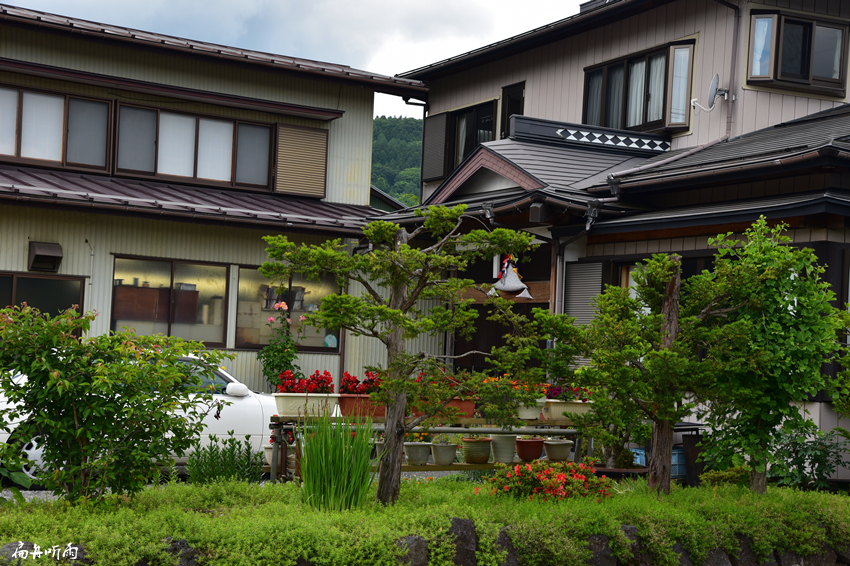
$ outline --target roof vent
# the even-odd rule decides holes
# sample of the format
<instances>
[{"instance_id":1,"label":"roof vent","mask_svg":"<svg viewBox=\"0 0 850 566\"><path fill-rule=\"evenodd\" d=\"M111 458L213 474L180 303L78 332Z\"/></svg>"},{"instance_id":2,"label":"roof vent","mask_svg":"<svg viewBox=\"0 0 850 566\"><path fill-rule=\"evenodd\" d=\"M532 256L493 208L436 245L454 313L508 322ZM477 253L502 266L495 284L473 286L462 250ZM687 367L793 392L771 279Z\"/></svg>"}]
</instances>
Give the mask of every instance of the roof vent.
<instances>
[{"instance_id":1,"label":"roof vent","mask_svg":"<svg viewBox=\"0 0 850 566\"><path fill-rule=\"evenodd\" d=\"M57 273L63 257L62 247L59 243L32 242L29 243L28 271L34 271L52 273Z\"/></svg>"}]
</instances>

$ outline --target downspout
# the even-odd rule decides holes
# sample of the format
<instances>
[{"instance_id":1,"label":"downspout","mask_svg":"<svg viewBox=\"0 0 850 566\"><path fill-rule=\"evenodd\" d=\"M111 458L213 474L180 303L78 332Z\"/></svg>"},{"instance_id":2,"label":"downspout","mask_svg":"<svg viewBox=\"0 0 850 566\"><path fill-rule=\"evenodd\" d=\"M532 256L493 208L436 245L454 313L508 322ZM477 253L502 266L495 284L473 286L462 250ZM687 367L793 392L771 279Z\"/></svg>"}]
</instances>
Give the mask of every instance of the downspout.
<instances>
[{"instance_id":1,"label":"downspout","mask_svg":"<svg viewBox=\"0 0 850 566\"><path fill-rule=\"evenodd\" d=\"M733 43L731 55L730 69L729 90L731 97L726 106L726 131L724 136L715 140L691 149L687 151L653 163L609 174L606 180L609 186L612 195L619 196L619 184L622 177L630 175L674 162L720 143L729 139L731 135L732 121L732 112L731 105L736 99L734 80L737 72L737 57L739 37L740 8L725 0L713 0L716 2L735 11L733 27Z\"/></svg>"},{"instance_id":2,"label":"downspout","mask_svg":"<svg viewBox=\"0 0 850 566\"><path fill-rule=\"evenodd\" d=\"M89 281L88 283L89 287L88 300L90 305L92 299L93 283L93 273L94 253L93 248L90 243L88 239L85 239L85 243L87 244L90 249L90 270ZM86 309L83 309L81 304L81 309L84 313Z\"/></svg>"}]
</instances>

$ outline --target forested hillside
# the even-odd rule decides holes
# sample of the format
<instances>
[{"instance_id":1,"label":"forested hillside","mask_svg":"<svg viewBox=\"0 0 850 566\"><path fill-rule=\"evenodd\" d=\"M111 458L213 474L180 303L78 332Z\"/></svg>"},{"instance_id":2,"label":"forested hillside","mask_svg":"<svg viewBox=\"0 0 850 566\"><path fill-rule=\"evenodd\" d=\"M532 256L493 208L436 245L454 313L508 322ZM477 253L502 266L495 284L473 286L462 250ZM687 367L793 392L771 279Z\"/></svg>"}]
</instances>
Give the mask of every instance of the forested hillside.
<instances>
[{"instance_id":1,"label":"forested hillside","mask_svg":"<svg viewBox=\"0 0 850 566\"><path fill-rule=\"evenodd\" d=\"M421 155L422 119L380 116L374 119L373 134L372 174L371 181L373 185L409 206L413 206L419 202L420 159Z\"/></svg>"}]
</instances>

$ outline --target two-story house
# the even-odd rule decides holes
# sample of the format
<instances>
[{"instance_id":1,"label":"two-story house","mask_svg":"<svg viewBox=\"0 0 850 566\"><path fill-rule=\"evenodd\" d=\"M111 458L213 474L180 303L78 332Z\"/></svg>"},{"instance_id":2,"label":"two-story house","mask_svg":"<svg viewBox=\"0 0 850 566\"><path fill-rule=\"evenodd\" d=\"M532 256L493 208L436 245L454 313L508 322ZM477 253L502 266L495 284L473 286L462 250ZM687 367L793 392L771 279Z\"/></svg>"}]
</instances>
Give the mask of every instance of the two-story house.
<instances>
[{"instance_id":1,"label":"two-story house","mask_svg":"<svg viewBox=\"0 0 850 566\"><path fill-rule=\"evenodd\" d=\"M255 353L269 340L272 305L281 298L289 303L296 327L301 313L316 309L324 296L336 289L333 280L318 283L297 278L276 284L264 279L256 269L266 259L264 235L282 233L299 242L316 243L332 238L358 238L364 217L378 212L369 206L373 101L375 92L422 99L427 89L420 81L382 76L344 66L228 47L0 5L0 306L25 302L52 313L75 305L98 312L93 334L130 327L143 334L156 333L203 341L209 346L235 351L231 371L254 389L265 387ZM378 362L382 353L356 337L308 329L301 340L303 370L330 370L336 378L346 368L358 373L364 364Z\"/></svg>"},{"instance_id":2,"label":"two-story house","mask_svg":"<svg viewBox=\"0 0 850 566\"><path fill-rule=\"evenodd\" d=\"M496 225L522 228L538 234L544 244L533 259L518 264L534 298L520 300L589 321L593 313L592 299L607 284L628 285L631 265L655 252L676 252L683 256L685 276L709 266L713 253L706 238L727 231L739 233L760 215L788 223L794 243L814 248L827 270L825 275L843 304L850 298L850 229L848 223L850 196L850 110L847 87L850 3L833 0L596 0L583 4L578 15L398 76L427 82L429 91L423 143L423 204L466 202L481 218ZM835 426L836 418L826 404L815 404L812 415L826 430ZM492 266L481 264L473 272L479 280L493 282ZM492 340L479 332L473 347L486 350Z\"/></svg>"}]
</instances>

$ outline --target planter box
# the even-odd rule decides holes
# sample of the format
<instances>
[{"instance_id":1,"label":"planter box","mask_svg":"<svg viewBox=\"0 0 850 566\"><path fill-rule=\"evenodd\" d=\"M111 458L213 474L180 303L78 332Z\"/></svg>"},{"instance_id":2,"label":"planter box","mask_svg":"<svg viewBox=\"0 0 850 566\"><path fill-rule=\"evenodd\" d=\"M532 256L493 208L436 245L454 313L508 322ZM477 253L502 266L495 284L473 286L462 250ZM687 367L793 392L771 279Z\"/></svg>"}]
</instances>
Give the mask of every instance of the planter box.
<instances>
[{"instance_id":1,"label":"planter box","mask_svg":"<svg viewBox=\"0 0 850 566\"><path fill-rule=\"evenodd\" d=\"M445 406L455 408L459 411L458 418L473 418L475 407L475 400L463 400L457 397L456 397ZM411 412L413 417L421 416L423 413L413 410Z\"/></svg>"},{"instance_id":2,"label":"planter box","mask_svg":"<svg viewBox=\"0 0 850 566\"><path fill-rule=\"evenodd\" d=\"M540 419L546 402L546 398L537 399L537 406L529 407L520 406L517 411L519 419L526 420L536 420Z\"/></svg>"},{"instance_id":3,"label":"planter box","mask_svg":"<svg viewBox=\"0 0 850 566\"><path fill-rule=\"evenodd\" d=\"M273 393L279 416L316 416L328 411L333 412L337 405L339 396L338 394L319 394L315 393L311 394L301 393Z\"/></svg>"},{"instance_id":4,"label":"planter box","mask_svg":"<svg viewBox=\"0 0 850 566\"><path fill-rule=\"evenodd\" d=\"M577 414L584 414L590 411L592 406L592 402L572 401L567 401L547 399L543 411L543 415L546 420L561 419L568 419L570 418L562 413Z\"/></svg>"},{"instance_id":5,"label":"planter box","mask_svg":"<svg viewBox=\"0 0 850 566\"><path fill-rule=\"evenodd\" d=\"M368 394L364 395L352 394L339 394L339 403L340 411L343 416L370 417L385 417L386 410L385 405L381 404L372 403Z\"/></svg>"}]
</instances>

